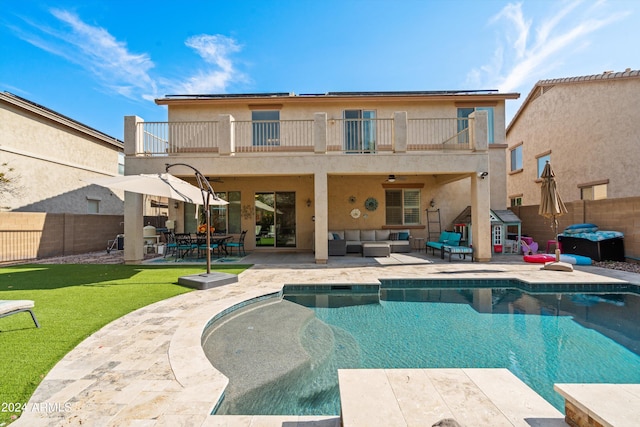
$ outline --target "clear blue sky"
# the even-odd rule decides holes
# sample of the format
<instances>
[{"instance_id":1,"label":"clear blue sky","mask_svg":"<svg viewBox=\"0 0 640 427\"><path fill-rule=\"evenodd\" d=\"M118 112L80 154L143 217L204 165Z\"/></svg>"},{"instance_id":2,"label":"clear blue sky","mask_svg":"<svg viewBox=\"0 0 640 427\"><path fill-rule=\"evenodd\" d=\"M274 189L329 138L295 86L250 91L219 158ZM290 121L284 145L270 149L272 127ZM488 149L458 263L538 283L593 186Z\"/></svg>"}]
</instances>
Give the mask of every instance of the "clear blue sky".
<instances>
[{"instance_id":1,"label":"clear blue sky","mask_svg":"<svg viewBox=\"0 0 640 427\"><path fill-rule=\"evenodd\" d=\"M503 92L520 92L521 99L507 102L508 122L537 80L640 68L640 0L567 1L529 0L514 2L491 0L432 1L428 0L281 0L233 1L147 0L0 0L0 91L8 91L45 106L122 140L124 115L137 115L148 121L166 121L166 107L154 105L153 99L169 94L273 92L322 93L330 91L405 91L463 89L498 89Z\"/></svg>"}]
</instances>

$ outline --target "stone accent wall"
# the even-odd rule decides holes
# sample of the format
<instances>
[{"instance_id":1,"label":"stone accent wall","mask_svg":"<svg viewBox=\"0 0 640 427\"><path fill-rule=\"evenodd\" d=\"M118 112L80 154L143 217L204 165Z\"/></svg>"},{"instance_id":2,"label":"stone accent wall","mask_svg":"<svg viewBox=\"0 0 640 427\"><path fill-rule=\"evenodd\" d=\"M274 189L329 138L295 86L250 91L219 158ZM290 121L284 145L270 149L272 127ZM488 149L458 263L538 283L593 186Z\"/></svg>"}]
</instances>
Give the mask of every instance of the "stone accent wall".
<instances>
[{"instance_id":1,"label":"stone accent wall","mask_svg":"<svg viewBox=\"0 0 640 427\"><path fill-rule=\"evenodd\" d=\"M562 232L566 226L577 223L592 223L597 225L600 230L610 230L624 233L624 241L625 255L628 261L640 262L640 197L633 197L629 198L609 199L592 201L588 200L582 200L566 203L568 213L558 218L558 231ZM542 249L546 248L546 242L554 238L550 220L538 215L539 205L511 207L510 209L522 220L522 233L533 237Z\"/></svg>"}]
</instances>

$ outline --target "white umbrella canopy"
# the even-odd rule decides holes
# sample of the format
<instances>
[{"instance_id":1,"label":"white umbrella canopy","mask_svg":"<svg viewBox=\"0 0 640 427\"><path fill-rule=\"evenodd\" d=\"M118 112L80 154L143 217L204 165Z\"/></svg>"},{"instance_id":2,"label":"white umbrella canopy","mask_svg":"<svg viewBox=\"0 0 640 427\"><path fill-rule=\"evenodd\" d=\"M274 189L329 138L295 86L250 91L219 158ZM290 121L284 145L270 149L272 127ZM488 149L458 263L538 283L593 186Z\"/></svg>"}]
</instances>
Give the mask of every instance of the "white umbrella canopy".
<instances>
[{"instance_id":1,"label":"white umbrella canopy","mask_svg":"<svg viewBox=\"0 0 640 427\"><path fill-rule=\"evenodd\" d=\"M169 198L195 204L203 204L204 201L203 194L208 194L195 186L168 173L127 175L104 178L88 179L86 182L110 188L123 190L131 192ZM229 203L221 199L215 199L209 194L209 205L225 205Z\"/></svg>"}]
</instances>

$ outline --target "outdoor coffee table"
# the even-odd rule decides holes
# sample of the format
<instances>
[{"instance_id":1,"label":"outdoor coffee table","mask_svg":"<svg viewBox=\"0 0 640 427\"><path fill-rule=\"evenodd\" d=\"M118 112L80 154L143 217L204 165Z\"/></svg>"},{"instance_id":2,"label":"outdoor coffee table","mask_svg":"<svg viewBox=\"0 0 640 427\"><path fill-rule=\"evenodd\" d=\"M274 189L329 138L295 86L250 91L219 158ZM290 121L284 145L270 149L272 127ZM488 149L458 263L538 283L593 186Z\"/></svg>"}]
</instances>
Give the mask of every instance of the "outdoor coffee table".
<instances>
[{"instance_id":1,"label":"outdoor coffee table","mask_svg":"<svg viewBox=\"0 0 640 427\"><path fill-rule=\"evenodd\" d=\"M466 259L466 254L470 254L472 263L473 261L473 248L464 246L449 246L443 245L441 248L441 259L444 259L445 252L449 254L449 262L451 262L451 254L458 254L461 258Z\"/></svg>"},{"instance_id":2,"label":"outdoor coffee table","mask_svg":"<svg viewBox=\"0 0 640 427\"><path fill-rule=\"evenodd\" d=\"M390 247L388 243L384 242L363 242L362 245L362 257L378 257L383 256L390 257Z\"/></svg>"}]
</instances>

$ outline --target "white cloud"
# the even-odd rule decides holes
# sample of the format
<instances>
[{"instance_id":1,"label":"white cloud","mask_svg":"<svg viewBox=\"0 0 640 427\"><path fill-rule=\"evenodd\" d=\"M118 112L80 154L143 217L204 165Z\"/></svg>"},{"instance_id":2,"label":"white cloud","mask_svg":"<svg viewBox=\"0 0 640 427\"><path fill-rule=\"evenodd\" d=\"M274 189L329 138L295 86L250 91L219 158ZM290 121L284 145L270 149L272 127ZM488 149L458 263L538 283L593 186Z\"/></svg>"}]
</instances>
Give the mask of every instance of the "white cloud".
<instances>
[{"instance_id":1,"label":"white cloud","mask_svg":"<svg viewBox=\"0 0 640 427\"><path fill-rule=\"evenodd\" d=\"M235 70L229 55L237 52L241 49L234 39L219 35L197 35L186 40L185 44L196 51L202 58L209 67L197 71L191 76L184 81L175 85L175 92L186 94L220 93L225 91L230 82L244 79L243 75Z\"/></svg>"},{"instance_id":2,"label":"white cloud","mask_svg":"<svg viewBox=\"0 0 640 427\"><path fill-rule=\"evenodd\" d=\"M243 75L235 70L230 55L237 52L241 49L234 39L219 35L202 35L191 37L185 42L187 46L195 50L204 62L203 66L189 77L172 80L152 75L155 65L149 54L131 52L125 42L119 41L104 28L87 24L75 13L60 9L51 9L50 12L61 25L56 27L40 25L25 19L30 28L26 29L13 26L12 30L16 35L31 44L50 53L64 58L88 70L106 90L131 99L142 99L152 101L161 94L177 91L181 93L200 93L223 92L231 82L244 79Z\"/></svg>"},{"instance_id":3,"label":"white cloud","mask_svg":"<svg viewBox=\"0 0 640 427\"><path fill-rule=\"evenodd\" d=\"M530 38L533 21L525 18L522 9L522 3L510 3L490 20L489 24L506 23L500 37L492 59L489 63L471 71L468 75L468 81L481 82L481 86L488 86L496 88L503 92L524 91L531 87L539 79L548 78L551 71L567 60L569 55L575 51L582 49L589 44L589 37L602 28L625 17L629 13L603 13L601 8L606 2L600 2L579 12L582 0L567 3L558 3L563 6L558 10L550 10L541 23L535 26L534 37Z\"/></svg>"}]
</instances>

